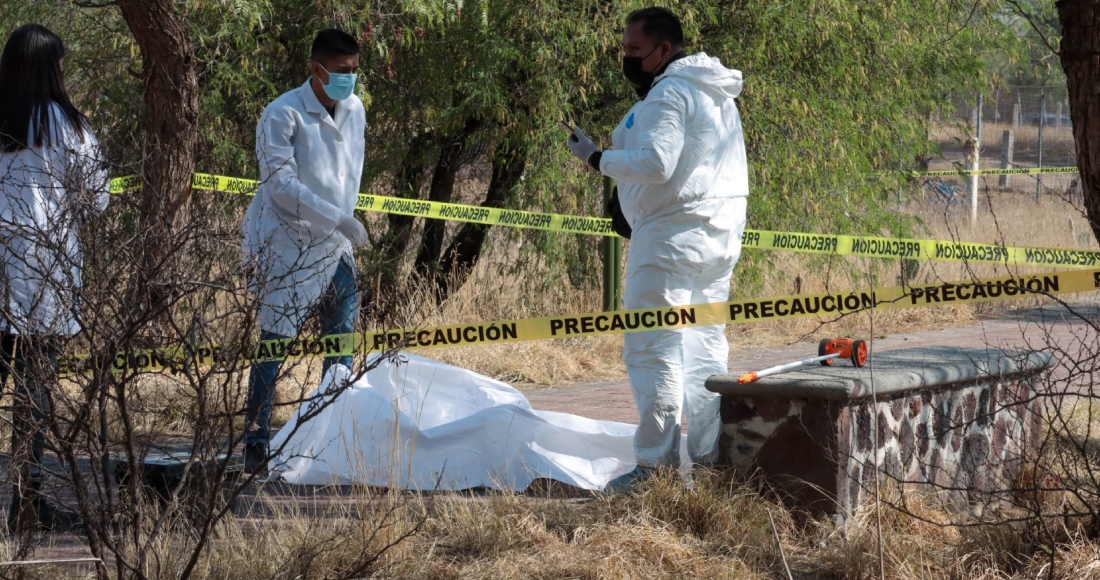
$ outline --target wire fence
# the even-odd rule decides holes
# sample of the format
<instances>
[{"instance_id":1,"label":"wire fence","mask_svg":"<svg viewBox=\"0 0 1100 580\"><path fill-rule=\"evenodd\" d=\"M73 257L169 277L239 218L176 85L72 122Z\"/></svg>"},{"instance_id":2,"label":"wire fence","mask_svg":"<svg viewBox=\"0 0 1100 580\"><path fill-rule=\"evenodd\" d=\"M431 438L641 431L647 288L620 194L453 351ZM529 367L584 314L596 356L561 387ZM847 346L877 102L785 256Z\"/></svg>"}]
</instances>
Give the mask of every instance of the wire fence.
<instances>
[{"instance_id":1,"label":"wire fence","mask_svg":"<svg viewBox=\"0 0 1100 580\"><path fill-rule=\"evenodd\" d=\"M1013 86L999 88L984 97L973 95L956 95L952 100L952 106L934 116L929 138L939 145L939 153L924 160L931 171L971 167L977 142L978 168L983 169L997 169L1076 166L1076 150L1073 138L1066 86ZM996 192L1034 195L1040 201L1045 194L1067 199L1079 199L1081 194L1079 175L1074 174L983 176L980 180L980 193L988 195ZM945 178L944 182L966 188L964 178Z\"/></svg>"}]
</instances>

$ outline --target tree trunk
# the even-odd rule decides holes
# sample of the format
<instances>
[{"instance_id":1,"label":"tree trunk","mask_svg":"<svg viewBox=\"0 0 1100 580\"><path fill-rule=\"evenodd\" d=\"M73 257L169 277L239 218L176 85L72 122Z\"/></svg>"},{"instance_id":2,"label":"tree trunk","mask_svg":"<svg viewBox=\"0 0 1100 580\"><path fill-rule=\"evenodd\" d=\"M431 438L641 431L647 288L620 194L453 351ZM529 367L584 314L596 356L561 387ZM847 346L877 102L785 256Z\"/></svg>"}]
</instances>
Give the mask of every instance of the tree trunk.
<instances>
[{"instance_id":1,"label":"tree trunk","mask_svg":"<svg viewBox=\"0 0 1100 580\"><path fill-rule=\"evenodd\" d=\"M171 271L171 245L173 226L191 198L191 186L201 142L199 123L199 94L197 61L186 16L177 12L174 0L117 0L119 8L141 50L145 117L141 145L144 149L141 171L143 190L140 206L141 232L146 250L133 281L133 293L136 303L162 303L166 299L165 274Z\"/></svg>"},{"instance_id":2,"label":"tree trunk","mask_svg":"<svg viewBox=\"0 0 1100 580\"><path fill-rule=\"evenodd\" d=\"M1060 0L1056 3L1063 34L1059 55L1067 80L1069 105L1086 212L1095 237L1100 240L1100 0Z\"/></svg>"},{"instance_id":3,"label":"tree trunk","mask_svg":"<svg viewBox=\"0 0 1100 580\"><path fill-rule=\"evenodd\" d=\"M445 301L451 291L461 288L478 261L491 226L467 222L455 236L443 255L440 267L440 275L437 279L437 299L439 303ZM525 147L512 147L499 149L494 157L492 175L483 207L502 208L510 201L525 170L527 156Z\"/></svg>"},{"instance_id":4,"label":"tree trunk","mask_svg":"<svg viewBox=\"0 0 1100 580\"><path fill-rule=\"evenodd\" d=\"M455 183L458 173L463 165L462 161L467 153L469 140L481 126L480 122L471 119L467 121L459 135L443 144L430 185L429 201L448 203L452 201ZM443 249L447 224L446 220L426 219L421 245L416 260L415 269L418 275L427 280L437 279L442 273L439 262Z\"/></svg>"},{"instance_id":5,"label":"tree trunk","mask_svg":"<svg viewBox=\"0 0 1100 580\"><path fill-rule=\"evenodd\" d=\"M362 314L368 319L384 323L394 301L400 294L400 275L402 258L410 242L415 217L397 214L387 214L388 226L386 232L375 244L375 256L371 265L372 270L365 278L370 281L363 294ZM428 154L434 147L434 135L429 132L417 135L412 141L394 178L395 193L399 197L418 200Z\"/></svg>"}]
</instances>

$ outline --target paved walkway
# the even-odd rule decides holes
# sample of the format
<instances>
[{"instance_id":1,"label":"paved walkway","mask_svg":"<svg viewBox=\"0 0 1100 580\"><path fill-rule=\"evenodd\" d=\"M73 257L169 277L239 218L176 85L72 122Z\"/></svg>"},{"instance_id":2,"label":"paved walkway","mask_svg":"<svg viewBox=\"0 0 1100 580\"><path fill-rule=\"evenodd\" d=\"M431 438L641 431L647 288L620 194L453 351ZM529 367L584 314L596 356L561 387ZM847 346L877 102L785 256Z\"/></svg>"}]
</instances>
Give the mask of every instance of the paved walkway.
<instances>
[{"instance_id":1,"label":"paved walkway","mask_svg":"<svg viewBox=\"0 0 1100 580\"><path fill-rule=\"evenodd\" d=\"M1100 332L1090 327L1090 323L1100 325L1100 297L1067 302L1065 306L1058 305L1012 311L994 316L971 325L894 335L871 340L872 353L928 346L987 347L1010 350L1052 350L1059 359L1077 359L1079 354L1090 353L1094 357L1100 356ZM570 385L528 390L524 392L536 409L571 413L595 419L637 423L638 417L629 383L622 381ZM817 342L801 342L784 346L731 352L729 367L731 373L741 373L817 355ZM1062 363L1054 376L1066 377L1069 366Z\"/></svg>"}]
</instances>

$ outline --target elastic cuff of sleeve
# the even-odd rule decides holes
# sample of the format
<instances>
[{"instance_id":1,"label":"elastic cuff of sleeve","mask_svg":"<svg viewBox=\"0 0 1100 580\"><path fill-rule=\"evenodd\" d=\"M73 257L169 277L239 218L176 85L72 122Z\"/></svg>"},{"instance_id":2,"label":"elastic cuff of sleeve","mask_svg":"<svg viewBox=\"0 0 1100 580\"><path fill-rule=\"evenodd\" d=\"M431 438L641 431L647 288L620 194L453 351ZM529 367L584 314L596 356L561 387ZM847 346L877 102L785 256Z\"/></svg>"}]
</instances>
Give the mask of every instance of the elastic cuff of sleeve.
<instances>
[{"instance_id":1,"label":"elastic cuff of sleeve","mask_svg":"<svg viewBox=\"0 0 1100 580\"><path fill-rule=\"evenodd\" d=\"M598 171L600 170L600 163L602 156L603 151L598 150L589 156L588 161L589 166Z\"/></svg>"}]
</instances>

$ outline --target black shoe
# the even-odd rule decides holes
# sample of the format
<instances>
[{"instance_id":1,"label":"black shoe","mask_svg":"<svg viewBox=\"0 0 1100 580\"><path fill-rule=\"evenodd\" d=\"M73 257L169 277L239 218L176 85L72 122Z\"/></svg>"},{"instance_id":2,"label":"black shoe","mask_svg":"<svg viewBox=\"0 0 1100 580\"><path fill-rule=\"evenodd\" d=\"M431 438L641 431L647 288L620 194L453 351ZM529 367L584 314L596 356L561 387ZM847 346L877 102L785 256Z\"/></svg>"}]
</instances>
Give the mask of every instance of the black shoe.
<instances>
[{"instance_id":1,"label":"black shoe","mask_svg":"<svg viewBox=\"0 0 1100 580\"><path fill-rule=\"evenodd\" d=\"M244 473L252 475L263 475L267 473L268 448L264 442L257 444L246 444L244 452Z\"/></svg>"},{"instance_id":2,"label":"black shoe","mask_svg":"<svg viewBox=\"0 0 1100 580\"><path fill-rule=\"evenodd\" d=\"M653 470L637 465L634 469L611 480L605 487L603 491L609 494L629 494L635 491L646 481L652 478L653 474Z\"/></svg>"}]
</instances>

